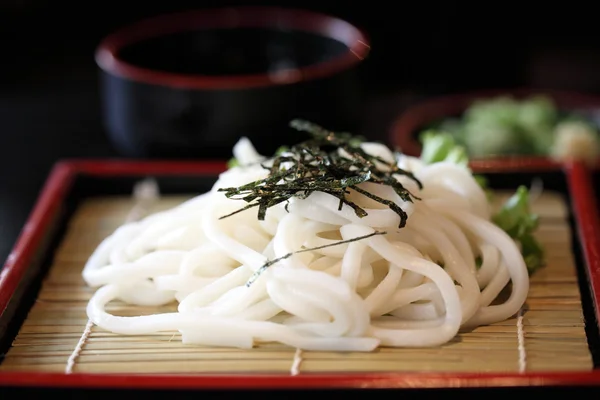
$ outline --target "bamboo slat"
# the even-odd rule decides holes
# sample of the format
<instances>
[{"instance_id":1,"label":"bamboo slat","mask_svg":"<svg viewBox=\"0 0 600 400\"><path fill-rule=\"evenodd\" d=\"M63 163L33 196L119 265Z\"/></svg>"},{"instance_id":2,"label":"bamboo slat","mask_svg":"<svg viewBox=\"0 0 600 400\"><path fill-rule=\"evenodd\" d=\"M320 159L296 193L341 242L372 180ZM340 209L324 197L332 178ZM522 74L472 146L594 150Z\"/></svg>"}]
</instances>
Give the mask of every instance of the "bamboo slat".
<instances>
[{"instance_id":1,"label":"bamboo slat","mask_svg":"<svg viewBox=\"0 0 600 400\"><path fill-rule=\"evenodd\" d=\"M130 198L112 197L91 199L81 205L71 220L65 237L55 255L55 259L36 301L1 365L0 370L62 372L81 336L87 321L85 307L94 290L87 287L81 277L82 266L99 242L121 224L133 204ZM585 332L574 258L571 252L571 231L566 219L568 214L566 203L558 193L544 193L533 205L541 220L537 236L545 246L548 264L532 277L528 300L521 318L526 359L525 371L562 370L588 370L593 368ZM201 347L181 344L179 332L139 336L121 336L93 327L74 368L74 372L235 374L246 373L290 373L296 350L275 343L248 350ZM518 316L507 320L460 334L451 342L437 348L417 349L382 348L370 353L302 352L301 373L338 372L435 371L519 371ZM137 307L115 302L109 306L110 312L123 316L172 311L177 305L158 307ZM166 209L183 201L185 197L163 197L152 211ZM503 201L508 194L496 193L496 202Z\"/></svg>"}]
</instances>

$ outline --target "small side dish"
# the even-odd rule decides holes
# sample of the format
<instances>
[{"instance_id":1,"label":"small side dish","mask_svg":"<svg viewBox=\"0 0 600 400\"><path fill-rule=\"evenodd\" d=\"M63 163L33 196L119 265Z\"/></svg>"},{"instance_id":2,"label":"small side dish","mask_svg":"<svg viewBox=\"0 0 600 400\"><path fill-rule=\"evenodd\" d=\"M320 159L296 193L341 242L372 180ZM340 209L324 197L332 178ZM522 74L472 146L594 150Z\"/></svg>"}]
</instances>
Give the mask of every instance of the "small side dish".
<instances>
[{"instance_id":1,"label":"small side dish","mask_svg":"<svg viewBox=\"0 0 600 400\"><path fill-rule=\"evenodd\" d=\"M470 156L480 158L496 156L533 155L550 157L558 161L579 160L594 164L600 155L600 138L597 126L590 117L582 112L560 110L551 97L543 95L532 95L522 99L518 99L507 94L486 98L477 99L470 104L460 116L445 118L426 127L421 131L420 135L450 134L460 144L464 147Z\"/></svg>"}]
</instances>

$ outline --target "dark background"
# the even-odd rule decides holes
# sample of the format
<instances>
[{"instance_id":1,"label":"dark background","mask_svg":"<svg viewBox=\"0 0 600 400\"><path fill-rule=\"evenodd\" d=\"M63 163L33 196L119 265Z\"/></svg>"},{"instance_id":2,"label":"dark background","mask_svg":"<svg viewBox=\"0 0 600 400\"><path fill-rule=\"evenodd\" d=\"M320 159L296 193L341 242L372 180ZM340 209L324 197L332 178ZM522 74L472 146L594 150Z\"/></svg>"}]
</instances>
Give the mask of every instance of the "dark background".
<instances>
[{"instance_id":1,"label":"dark background","mask_svg":"<svg viewBox=\"0 0 600 400\"><path fill-rule=\"evenodd\" d=\"M64 157L119 157L105 136L101 121L96 70L93 53L102 37L121 26L145 17L173 11L241 4L276 5L320 11L341 17L364 29L371 38L372 52L362 67L361 74L368 101L363 114L363 135L385 140L391 120L407 106L428 96L480 88L530 86L600 93L600 36L598 28L598 7L594 2L572 1L557 3L528 2L390 1L270 1L256 2L171 0L162 2L43 0L3 0L0 4L0 258L5 259L19 232L53 163Z\"/></svg>"}]
</instances>

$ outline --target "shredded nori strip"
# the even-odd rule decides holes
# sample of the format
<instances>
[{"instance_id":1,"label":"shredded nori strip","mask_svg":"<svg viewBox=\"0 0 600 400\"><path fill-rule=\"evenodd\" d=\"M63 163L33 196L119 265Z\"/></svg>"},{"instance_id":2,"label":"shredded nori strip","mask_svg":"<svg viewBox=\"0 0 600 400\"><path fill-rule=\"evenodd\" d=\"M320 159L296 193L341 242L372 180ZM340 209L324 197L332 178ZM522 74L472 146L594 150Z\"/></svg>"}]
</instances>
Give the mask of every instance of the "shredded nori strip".
<instances>
[{"instance_id":1,"label":"shredded nori strip","mask_svg":"<svg viewBox=\"0 0 600 400\"><path fill-rule=\"evenodd\" d=\"M248 287L250 287L266 269L275 264L296 254L311 251L332 247L365 239L378 235L384 235L388 232L380 231L375 231L375 232L365 235L345 240L338 241L325 245L309 248L307 248L288 253L282 256L269 261L262 265L250 278L245 285Z\"/></svg>"},{"instance_id":2,"label":"shredded nori strip","mask_svg":"<svg viewBox=\"0 0 600 400\"><path fill-rule=\"evenodd\" d=\"M268 208L284 202L288 202L291 197L307 198L315 191L327 193L339 199L339 209L346 205L352 208L357 216L361 218L368 214L365 210L346 198L350 188L390 208L400 217L400 229L406 225L407 214L395 203L372 194L357 186L364 182L368 182L390 186L402 200L411 202L418 198L412 194L396 179L395 175L404 175L414 180L421 189L421 183L409 172L398 167L396 163L390 163L379 157L368 154L360 146L364 139L344 132L332 132L310 122L302 120L293 120L289 125L300 131L308 132L311 138L288 149L283 149L274 156L270 167L261 165L270 172L267 177L238 187L220 188L219 191L224 192L227 198L244 200L247 205L232 213L219 217L223 219L251 208L258 207L258 220L264 220ZM343 150L345 154L341 155L339 149ZM386 168L378 168L378 163Z\"/></svg>"}]
</instances>

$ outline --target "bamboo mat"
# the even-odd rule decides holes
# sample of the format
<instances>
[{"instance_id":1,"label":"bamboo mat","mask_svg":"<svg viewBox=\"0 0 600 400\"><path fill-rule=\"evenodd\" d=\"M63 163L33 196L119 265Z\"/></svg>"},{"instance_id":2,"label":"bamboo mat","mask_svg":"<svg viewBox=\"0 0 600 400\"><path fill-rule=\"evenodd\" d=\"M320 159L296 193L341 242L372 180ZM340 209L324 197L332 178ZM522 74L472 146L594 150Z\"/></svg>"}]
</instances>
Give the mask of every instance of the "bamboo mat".
<instances>
[{"instance_id":1,"label":"bamboo mat","mask_svg":"<svg viewBox=\"0 0 600 400\"><path fill-rule=\"evenodd\" d=\"M340 372L430 371L502 371L591 370L593 366L586 338L574 258L572 254L566 204L559 194L545 193L534 203L534 210L541 218L538 236L546 248L548 264L533 276L529 296L523 311L511 319L458 335L454 340L440 347L425 349L401 349L381 348L372 353L302 352L299 373ZM82 335L87 322L85 307L94 290L87 287L80 276L83 264L100 241L122 223L133 204L130 198L92 198L80 206L70 223L67 233L55 256L54 262L35 303L0 367L0 371L43 371L62 372ZM276 373L289 374L295 359L295 349L274 344L248 350L209 348L181 344L178 332L144 336L119 336L94 327L85 342L73 368L73 372L235 374L246 373ZM135 307L114 303L107 310L123 316L170 311L176 309L176 305L154 308ZM163 197L153 211L169 208L183 201L183 197ZM496 193L496 202L505 199L507 194Z\"/></svg>"}]
</instances>

